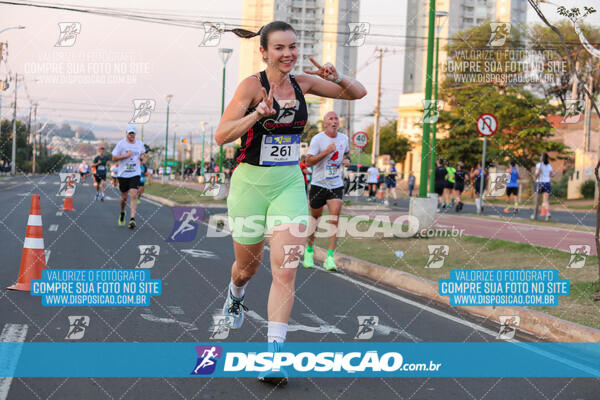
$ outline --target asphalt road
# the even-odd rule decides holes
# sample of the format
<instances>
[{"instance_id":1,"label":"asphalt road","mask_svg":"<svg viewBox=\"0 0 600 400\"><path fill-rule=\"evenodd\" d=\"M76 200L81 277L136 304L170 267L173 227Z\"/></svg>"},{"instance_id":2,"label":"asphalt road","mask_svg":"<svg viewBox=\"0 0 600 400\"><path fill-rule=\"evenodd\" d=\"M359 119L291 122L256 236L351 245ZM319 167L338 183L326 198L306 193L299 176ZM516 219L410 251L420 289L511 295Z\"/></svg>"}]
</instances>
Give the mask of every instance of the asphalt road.
<instances>
[{"instance_id":1,"label":"asphalt road","mask_svg":"<svg viewBox=\"0 0 600 400\"><path fill-rule=\"evenodd\" d=\"M173 214L170 208L146 201L138 206L137 227L134 231L117 226L118 208L118 193L110 188L106 202L95 201L91 184L78 187L74 197L75 212L60 212L63 198L56 197L58 177L20 177L0 179L0 203L4 205L0 232L2 265L0 269L0 286L4 288L14 283L17 277L32 192L40 194L45 246L48 252L48 268L134 268L140 257L139 245L159 245L161 250L151 270L152 278L162 279L163 295L153 298L151 307L43 307L39 298L24 292L0 290L0 329L7 324L27 325L26 342L66 342L69 326L68 316L89 316L90 321L81 342L210 342L212 315L217 315L222 307L233 259L231 237L215 238L206 237L206 225L202 224L192 242L166 242L173 228ZM76 378L15 378L6 385L6 379L0 383L0 399L229 399L233 398L322 399L507 399L598 399L600 381L596 379L412 379L334 379L294 378L285 388L276 390L253 379L208 378L204 379ZM297 290L288 341L352 342L358 329L357 316L378 315L380 326L370 340L381 342L496 342L497 325L474 319L423 299L352 276L299 268L296 285ZM264 264L247 288L246 304L251 310L242 329L231 332L224 341L241 342L247 341L260 342L266 339L267 294L270 284L270 270ZM206 209L206 213L224 213L225 209ZM531 338L518 334L516 339L528 342Z\"/></svg>"}]
</instances>

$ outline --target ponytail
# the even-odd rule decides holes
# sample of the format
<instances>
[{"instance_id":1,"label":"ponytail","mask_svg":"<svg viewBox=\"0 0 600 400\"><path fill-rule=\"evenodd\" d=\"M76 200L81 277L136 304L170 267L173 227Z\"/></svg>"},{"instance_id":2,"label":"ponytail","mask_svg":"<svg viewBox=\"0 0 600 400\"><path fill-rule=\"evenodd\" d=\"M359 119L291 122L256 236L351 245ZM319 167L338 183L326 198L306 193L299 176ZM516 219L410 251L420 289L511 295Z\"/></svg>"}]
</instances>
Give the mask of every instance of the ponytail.
<instances>
[{"instance_id":1,"label":"ponytail","mask_svg":"<svg viewBox=\"0 0 600 400\"><path fill-rule=\"evenodd\" d=\"M547 153L545 152L543 153L542 154L542 158L541 156L543 164L547 165L549 162L549 158Z\"/></svg>"},{"instance_id":2,"label":"ponytail","mask_svg":"<svg viewBox=\"0 0 600 400\"><path fill-rule=\"evenodd\" d=\"M273 21L268 24L261 27L257 32L253 32L249 30L239 28L235 28L230 30L225 30L225 31L234 33L237 36L244 39L249 39L260 35L260 45L266 50L268 46L268 37L271 32L280 31L292 31L296 34L295 29L289 24L285 22L281 21Z\"/></svg>"}]
</instances>

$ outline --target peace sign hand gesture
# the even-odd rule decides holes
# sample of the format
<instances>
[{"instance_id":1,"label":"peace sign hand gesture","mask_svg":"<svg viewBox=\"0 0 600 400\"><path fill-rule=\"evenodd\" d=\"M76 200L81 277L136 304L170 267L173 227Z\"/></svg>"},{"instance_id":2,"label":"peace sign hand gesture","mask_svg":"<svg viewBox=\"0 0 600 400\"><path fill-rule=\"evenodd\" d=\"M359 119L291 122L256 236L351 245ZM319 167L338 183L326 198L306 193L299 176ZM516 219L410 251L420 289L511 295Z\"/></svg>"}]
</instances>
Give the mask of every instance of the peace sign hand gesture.
<instances>
[{"instance_id":1,"label":"peace sign hand gesture","mask_svg":"<svg viewBox=\"0 0 600 400\"><path fill-rule=\"evenodd\" d=\"M261 118L272 115L276 113L276 111L273 107L273 94L276 87L276 84L271 84L269 93L267 95L266 89L263 87L261 88L262 92L262 100L256 108L256 111Z\"/></svg>"},{"instance_id":2,"label":"peace sign hand gesture","mask_svg":"<svg viewBox=\"0 0 600 400\"><path fill-rule=\"evenodd\" d=\"M309 56L309 60L314 64L317 70L304 70L305 74L318 75L323 79L331 81L335 81L338 77L338 73L334 65L330 63L325 63L322 67L313 57Z\"/></svg>"}]
</instances>

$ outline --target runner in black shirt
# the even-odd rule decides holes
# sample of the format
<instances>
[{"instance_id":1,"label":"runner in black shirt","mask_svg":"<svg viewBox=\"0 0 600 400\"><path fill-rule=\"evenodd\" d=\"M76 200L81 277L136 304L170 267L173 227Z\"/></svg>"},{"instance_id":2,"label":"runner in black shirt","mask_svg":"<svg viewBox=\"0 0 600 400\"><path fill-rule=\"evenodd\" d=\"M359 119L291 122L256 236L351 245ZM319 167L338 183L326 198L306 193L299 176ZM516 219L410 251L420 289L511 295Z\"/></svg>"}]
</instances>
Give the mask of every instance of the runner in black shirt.
<instances>
[{"instance_id":1,"label":"runner in black shirt","mask_svg":"<svg viewBox=\"0 0 600 400\"><path fill-rule=\"evenodd\" d=\"M462 211L463 205L461 195L464 190L465 181L469 179L468 174L463 170L464 164L462 161L457 164L457 169L454 174L455 179L454 188L454 196L457 201L456 208L456 212Z\"/></svg>"},{"instance_id":2,"label":"runner in black shirt","mask_svg":"<svg viewBox=\"0 0 600 400\"><path fill-rule=\"evenodd\" d=\"M438 207L437 211L440 212L441 208L440 206L443 201L443 194L445 186L446 180L447 171L445 165L445 161L440 158L437 162L437 166L435 170L435 192L438 196Z\"/></svg>"},{"instance_id":3,"label":"runner in black shirt","mask_svg":"<svg viewBox=\"0 0 600 400\"><path fill-rule=\"evenodd\" d=\"M94 199L98 200L99 196L101 201L104 201L105 185L107 170L107 163L111 158L104 153L105 147L100 145L99 150L99 154L94 158L92 166L96 168L96 172L94 175L94 184L97 192ZM101 187L101 194L100 191L100 185Z\"/></svg>"}]
</instances>

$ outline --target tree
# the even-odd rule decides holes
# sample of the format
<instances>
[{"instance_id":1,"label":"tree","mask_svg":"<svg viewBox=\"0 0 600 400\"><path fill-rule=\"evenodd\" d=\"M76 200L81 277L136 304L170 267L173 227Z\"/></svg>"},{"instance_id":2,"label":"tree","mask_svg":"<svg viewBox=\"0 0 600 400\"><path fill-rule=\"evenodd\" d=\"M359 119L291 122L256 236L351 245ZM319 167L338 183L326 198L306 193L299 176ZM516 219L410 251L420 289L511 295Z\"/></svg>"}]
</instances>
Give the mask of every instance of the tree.
<instances>
[{"instance_id":1,"label":"tree","mask_svg":"<svg viewBox=\"0 0 600 400\"><path fill-rule=\"evenodd\" d=\"M533 50L547 54L555 54L552 58L556 59L556 62L547 64L544 69L544 75L554 79L542 79L533 86L534 90L538 90L546 96L558 99L561 103L564 112L567 108L566 100L573 98L571 91L574 75L573 66L578 65L580 76L584 79L583 83L588 84L588 79L590 75L594 76L594 86L592 93L598 92L600 88L600 73L596 65L597 61L581 47L578 36L569 20L564 19L554 24L565 40L565 46L562 46L555 33L550 27L538 23L532 26L528 34L528 39ZM596 44L600 42L600 29L580 22L579 27L589 41ZM574 99L579 99L584 97L582 85L578 85ZM573 63L566 61L572 59Z\"/></svg>"},{"instance_id":2,"label":"tree","mask_svg":"<svg viewBox=\"0 0 600 400\"><path fill-rule=\"evenodd\" d=\"M381 126L379 130L380 138L380 154L389 154L394 161L399 162L404 162L407 153L412 150L412 145L409 139L403 135L398 135L397 130L397 120L392 120ZM373 137L373 123L365 131L369 138L368 145L362 150L367 153L372 153Z\"/></svg>"},{"instance_id":3,"label":"tree","mask_svg":"<svg viewBox=\"0 0 600 400\"><path fill-rule=\"evenodd\" d=\"M501 90L492 86L472 86L450 90L444 94L449 105L449 111L441 111L438 123L440 130L448 132L448 137L438 141L438 154L453 163L463 161L467 168L474 167L481 159L482 141L476 127L476 122L480 114L484 112L494 114L498 121L498 129L496 134L488 140L488 144L486 158L489 164L507 164L510 160L528 169L533 169L541 151L556 152L560 156L567 155L566 147L563 143L552 141L552 126L544 117L551 113L554 109L545 98L537 98L523 88L506 88Z\"/></svg>"},{"instance_id":4,"label":"tree","mask_svg":"<svg viewBox=\"0 0 600 400\"><path fill-rule=\"evenodd\" d=\"M16 128L16 154L17 162L16 167L17 171L28 171L28 160L32 150L32 146L27 144L27 125L17 119ZM0 123L0 158L6 162L10 163L12 159L12 121L5 119Z\"/></svg>"},{"instance_id":5,"label":"tree","mask_svg":"<svg viewBox=\"0 0 600 400\"><path fill-rule=\"evenodd\" d=\"M310 143L311 139L317 134L323 130L319 127L321 127L323 122L324 121L320 120L313 124L308 122L305 126L301 139L303 142Z\"/></svg>"}]
</instances>

